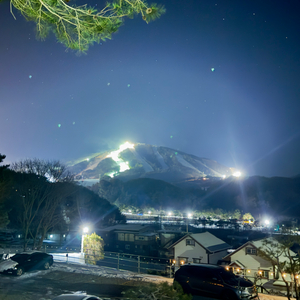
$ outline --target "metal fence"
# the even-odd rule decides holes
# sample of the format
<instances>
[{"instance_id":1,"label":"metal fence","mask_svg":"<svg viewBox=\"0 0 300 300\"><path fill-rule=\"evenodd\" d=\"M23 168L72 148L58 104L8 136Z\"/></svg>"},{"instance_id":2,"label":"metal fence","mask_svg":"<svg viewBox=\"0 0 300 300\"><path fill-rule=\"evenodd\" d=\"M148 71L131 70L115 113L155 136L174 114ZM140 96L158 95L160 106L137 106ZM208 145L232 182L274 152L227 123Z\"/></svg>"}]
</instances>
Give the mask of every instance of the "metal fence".
<instances>
[{"instance_id":1,"label":"metal fence","mask_svg":"<svg viewBox=\"0 0 300 300\"><path fill-rule=\"evenodd\" d=\"M104 259L98 261L96 265L103 266L113 268L120 270L125 270L134 272L139 273L146 273L155 275L170 276L170 272L171 270L170 265L168 259L163 259L155 257L143 256L138 255L121 253L111 252L104 252Z\"/></svg>"},{"instance_id":2,"label":"metal fence","mask_svg":"<svg viewBox=\"0 0 300 300\"><path fill-rule=\"evenodd\" d=\"M95 265L120 270L124 270L133 272L138 273L142 273L172 277L172 269L170 266L168 259L162 259L155 257L141 256L132 254L128 254L111 252L105 252L103 259L97 261ZM86 264L85 259L82 253L53 253L55 261L62 262L73 263Z\"/></svg>"},{"instance_id":3,"label":"metal fence","mask_svg":"<svg viewBox=\"0 0 300 300\"><path fill-rule=\"evenodd\" d=\"M97 261L95 265L120 270L124 270L133 272L138 273L142 273L172 277L172 269L168 259L156 258L158 257L143 256L132 254L112 252L104 252L104 256L103 259ZM50 253L54 256L54 260L58 262L86 264L84 256L81 252L81 248L77 247L61 247L53 245L43 245L41 251L45 252ZM12 254L24 252L24 248L20 245L7 245L7 247L0 248L0 254ZM27 251L32 251L32 248L28 248Z\"/></svg>"}]
</instances>

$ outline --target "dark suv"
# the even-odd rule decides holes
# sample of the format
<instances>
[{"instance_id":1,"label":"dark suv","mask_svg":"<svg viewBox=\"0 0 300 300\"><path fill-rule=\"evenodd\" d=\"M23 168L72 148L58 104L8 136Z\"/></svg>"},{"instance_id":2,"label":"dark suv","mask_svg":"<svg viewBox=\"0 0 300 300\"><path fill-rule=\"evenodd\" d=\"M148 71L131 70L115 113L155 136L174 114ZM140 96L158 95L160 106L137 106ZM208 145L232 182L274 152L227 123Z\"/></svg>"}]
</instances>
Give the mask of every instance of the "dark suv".
<instances>
[{"instance_id":1,"label":"dark suv","mask_svg":"<svg viewBox=\"0 0 300 300\"><path fill-rule=\"evenodd\" d=\"M176 271L173 283L178 282L186 293L194 295L201 295L228 300L252 299L255 298L255 289L253 283L249 280L239 277L219 266L207 264L186 264Z\"/></svg>"}]
</instances>

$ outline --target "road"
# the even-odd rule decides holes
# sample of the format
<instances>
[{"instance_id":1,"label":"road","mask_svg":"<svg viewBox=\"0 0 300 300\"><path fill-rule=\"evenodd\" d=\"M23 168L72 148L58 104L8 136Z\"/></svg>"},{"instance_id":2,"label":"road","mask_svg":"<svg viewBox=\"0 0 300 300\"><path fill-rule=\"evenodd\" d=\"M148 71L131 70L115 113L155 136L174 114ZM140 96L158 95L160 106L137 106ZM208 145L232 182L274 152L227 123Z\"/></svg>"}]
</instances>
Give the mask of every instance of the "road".
<instances>
[{"instance_id":1,"label":"road","mask_svg":"<svg viewBox=\"0 0 300 300\"><path fill-rule=\"evenodd\" d=\"M34 300L51 300L56 296L65 293L70 293L78 291L84 291L102 298L115 300L122 298L122 292L134 286L139 286L145 282L135 281L122 278L108 278L92 274L88 274L58 271L54 268L47 271L35 271L26 273L20 277L9 275L0 274L0 300ZM192 300L213 300L215 299L196 296Z\"/></svg>"},{"instance_id":2,"label":"road","mask_svg":"<svg viewBox=\"0 0 300 300\"><path fill-rule=\"evenodd\" d=\"M41 299L48 300L55 298L53 297L64 293L82 291L105 298L118 298L122 296L121 292L129 288L130 284L124 280L100 277L95 275L70 273L69 272L49 271L35 272L27 273L21 277L17 277L9 275L0 275L0 300L7 300L13 299L24 300Z\"/></svg>"}]
</instances>

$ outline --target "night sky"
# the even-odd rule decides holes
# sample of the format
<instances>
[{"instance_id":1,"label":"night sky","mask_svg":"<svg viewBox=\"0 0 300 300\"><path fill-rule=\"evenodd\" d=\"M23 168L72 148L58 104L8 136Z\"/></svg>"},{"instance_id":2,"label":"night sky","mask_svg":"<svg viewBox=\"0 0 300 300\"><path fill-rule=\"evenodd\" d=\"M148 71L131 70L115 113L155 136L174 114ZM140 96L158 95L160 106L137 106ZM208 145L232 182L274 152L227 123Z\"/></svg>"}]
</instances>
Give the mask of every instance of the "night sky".
<instances>
[{"instance_id":1,"label":"night sky","mask_svg":"<svg viewBox=\"0 0 300 300\"><path fill-rule=\"evenodd\" d=\"M300 173L300 33L300 2L296 0L224 0L220 1L200 0L156 0L157 3L165 5L167 12L159 19L147 25L138 15L135 19L126 19L124 24L112 39L90 48L87 54L79 56L58 43L52 35L43 42L35 39L35 23L27 22L15 9L16 21L10 13L9 2L0 3L0 153L5 154L7 163L26 158L57 159L67 162L109 149L117 148L122 142L144 143L173 148L196 156L209 158L229 167L235 167L247 175L278 176L294 176ZM93 1L88 4L103 7L105 1Z\"/></svg>"}]
</instances>

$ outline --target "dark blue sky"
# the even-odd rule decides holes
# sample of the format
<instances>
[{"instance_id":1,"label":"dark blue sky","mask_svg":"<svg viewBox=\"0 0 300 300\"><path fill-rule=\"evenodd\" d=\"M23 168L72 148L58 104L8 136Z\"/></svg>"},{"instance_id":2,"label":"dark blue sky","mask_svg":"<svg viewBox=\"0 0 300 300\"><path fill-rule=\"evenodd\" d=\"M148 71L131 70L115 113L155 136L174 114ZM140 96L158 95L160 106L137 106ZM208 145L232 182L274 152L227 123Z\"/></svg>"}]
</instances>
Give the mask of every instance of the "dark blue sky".
<instances>
[{"instance_id":1,"label":"dark blue sky","mask_svg":"<svg viewBox=\"0 0 300 300\"><path fill-rule=\"evenodd\" d=\"M35 40L35 24L27 21L15 10L16 20L11 16L8 3L0 3L0 152L7 155L7 163L28 157L68 161L111 148L117 148L120 143L127 141L166 146L202 157L207 157L227 166L239 168L248 175L279 176L292 176L300 173L300 65L300 1L224 0L220 1L200 0L158 0L158 4L164 4L167 10L166 14L154 22L147 24L138 16L132 20L128 19L112 39L90 48L87 55L77 56L72 51L68 51L51 36L44 42ZM98 7L103 5L105 1L98 1Z\"/></svg>"}]
</instances>

